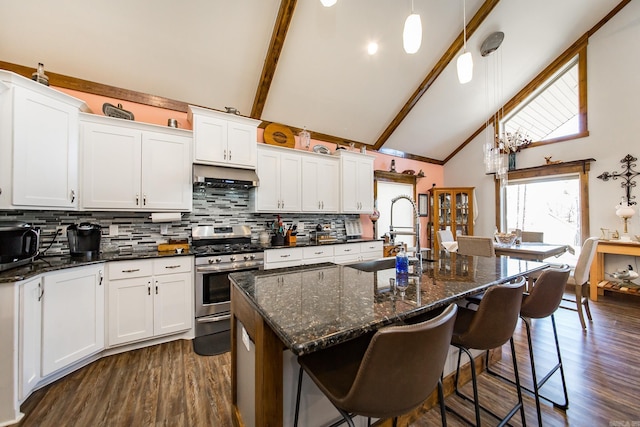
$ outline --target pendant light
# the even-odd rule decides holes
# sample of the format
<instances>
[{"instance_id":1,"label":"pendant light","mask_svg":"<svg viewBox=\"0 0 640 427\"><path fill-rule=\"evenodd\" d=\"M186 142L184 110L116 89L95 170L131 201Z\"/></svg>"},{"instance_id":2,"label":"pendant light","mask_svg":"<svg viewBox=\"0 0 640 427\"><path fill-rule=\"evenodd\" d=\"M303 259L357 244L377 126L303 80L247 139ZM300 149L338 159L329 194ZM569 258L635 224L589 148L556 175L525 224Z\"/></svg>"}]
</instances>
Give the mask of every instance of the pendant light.
<instances>
[{"instance_id":1,"label":"pendant light","mask_svg":"<svg viewBox=\"0 0 640 427\"><path fill-rule=\"evenodd\" d=\"M457 61L457 69L459 82L463 84L467 83L472 80L473 72L473 61L471 52L466 52L466 0L463 0L463 38L464 42L463 51L462 55L460 55Z\"/></svg>"},{"instance_id":2,"label":"pendant light","mask_svg":"<svg viewBox=\"0 0 640 427\"><path fill-rule=\"evenodd\" d=\"M320 0L323 6L326 7L330 7L336 4L337 0Z\"/></svg>"},{"instance_id":3,"label":"pendant light","mask_svg":"<svg viewBox=\"0 0 640 427\"><path fill-rule=\"evenodd\" d=\"M403 46L406 53L413 54L419 50L422 38L422 26L419 14L414 13L413 0L411 1L411 13L406 19L403 32Z\"/></svg>"}]
</instances>

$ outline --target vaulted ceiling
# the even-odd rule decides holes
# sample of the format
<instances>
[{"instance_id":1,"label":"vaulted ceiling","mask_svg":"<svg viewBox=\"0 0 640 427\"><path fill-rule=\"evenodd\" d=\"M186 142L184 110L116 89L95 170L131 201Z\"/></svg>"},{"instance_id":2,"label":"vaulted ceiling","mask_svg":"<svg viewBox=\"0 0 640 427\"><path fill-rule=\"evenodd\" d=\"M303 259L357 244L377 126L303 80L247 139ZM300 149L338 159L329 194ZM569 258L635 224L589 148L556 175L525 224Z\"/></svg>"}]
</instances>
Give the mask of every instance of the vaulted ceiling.
<instances>
[{"instance_id":1,"label":"vaulted ceiling","mask_svg":"<svg viewBox=\"0 0 640 427\"><path fill-rule=\"evenodd\" d=\"M339 0L335 6L325 9L318 0L118 0L66 1L34 0L4 3L0 21L0 61L32 67L43 61L46 71L219 110L232 105L244 115L297 128L307 127L315 138L338 142L351 142L399 152L442 164L507 100L618 5L621 0L466 0L467 50L472 52L474 63L473 81L462 86L458 81L455 62L462 48L463 0L414 0L414 11L421 15L423 29L422 46L416 54L405 54L402 45L403 24L411 9L411 0ZM497 30L506 33L500 49L500 91L495 91L495 77L488 66L493 56L481 57L479 48L486 37ZM366 47L373 40L380 46L376 55L368 55Z\"/></svg>"}]
</instances>

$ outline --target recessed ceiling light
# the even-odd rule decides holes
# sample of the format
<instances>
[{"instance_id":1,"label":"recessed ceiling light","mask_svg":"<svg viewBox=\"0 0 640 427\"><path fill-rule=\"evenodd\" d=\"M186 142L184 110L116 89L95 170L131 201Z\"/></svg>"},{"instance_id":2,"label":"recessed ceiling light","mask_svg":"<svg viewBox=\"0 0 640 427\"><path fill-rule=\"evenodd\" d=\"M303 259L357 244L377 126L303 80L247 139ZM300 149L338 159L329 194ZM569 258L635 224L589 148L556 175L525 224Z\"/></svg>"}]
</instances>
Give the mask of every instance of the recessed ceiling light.
<instances>
[{"instance_id":1,"label":"recessed ceiling light","mask_svg":"<svg viewBox=\"0 0 640 427\"><path fill-rule=\"evenodd\" d=\"M370 42L367 47L367 51L369 55L373 55L377 53L378 49L378 44L375 42Z\"/></svg>"}]
</instances>

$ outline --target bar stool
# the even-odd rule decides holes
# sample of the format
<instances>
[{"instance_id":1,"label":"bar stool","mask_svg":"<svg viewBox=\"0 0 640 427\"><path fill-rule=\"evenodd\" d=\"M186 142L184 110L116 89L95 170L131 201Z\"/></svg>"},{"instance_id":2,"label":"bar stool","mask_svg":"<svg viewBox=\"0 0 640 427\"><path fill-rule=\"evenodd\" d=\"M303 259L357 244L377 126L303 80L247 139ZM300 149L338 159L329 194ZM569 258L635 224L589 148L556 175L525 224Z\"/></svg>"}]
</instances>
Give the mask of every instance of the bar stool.
<instances>
[{"instance_id":1,"label":"bar stool","mask_svg":"<svg viewBox=\"0 0 640 427\"><path fill-rule=\"evenodd\" d=\"M477 311L461 307L459 309L454 328L451 344L460 349L454 385L454 390L457 395L466 400L474 403L476 426L481 426L481 409L488 413L500 421L500 426L504 425L520 410L523 427L526 424L514 345L512 336L516 326L522 303L522 296L526 279L522 277L514 283L490 287L485 293L479 304ZM470 349L487 350L503 346L508 340L510 342L515 378L518 400L517 404L502 418L479 404L478 395L477 375ZM462 352L466 353L470 360L473 391L473 399L463 394L458 387L461 357ZM449 406L445 408L471 425L473 423Z\"/></svg>"},{"instance_id":2,"label":"bar stool","mask_svg":"<svg viewBox=\"0 0 640 427\"><path fill-rule=\"evenodd\" d=\"M424 402L437 385L442 421L446 427L446 418L441 377L447 355L457 311L457 306L452 304L437 317L417 324L383 327L375 333L368 344L363 346L354 340L306 355L298 357L300 368L298 380L294 426L298 425L299 410L303 370L308 375L337 409L344 419L334 424L338 425L346 422L353 427L352 416L359 415L371 418L392 418L395 427L398 416L410 411Z\"/></svg>"},{"instance_id":3,"label":"bar stool","mask_svg":"<svg viewBox=\"0 0 640 427\"><path fill-rule=\"evenodd\" d=\"M561 302L570 272L570 267L566 265L560 268L552 268L543 271L538 278L530 294L524 294L520 315L526 327L528 347L533 384L533 391L523 386L522 388L534 394L539 425L542 426L542 419L540 407L540 397L550 402L557 408L566 411L569 403L567 389L561 357L554 315ZM558 362L539 382L537 378L531 335L531 319L541 319L551 317ZM540 389L554 373L560 370L565 402L560 404L540 394ZM488 372L514 384L513 381L490 370L487 365Z\"/></svg>"}]
</instances>

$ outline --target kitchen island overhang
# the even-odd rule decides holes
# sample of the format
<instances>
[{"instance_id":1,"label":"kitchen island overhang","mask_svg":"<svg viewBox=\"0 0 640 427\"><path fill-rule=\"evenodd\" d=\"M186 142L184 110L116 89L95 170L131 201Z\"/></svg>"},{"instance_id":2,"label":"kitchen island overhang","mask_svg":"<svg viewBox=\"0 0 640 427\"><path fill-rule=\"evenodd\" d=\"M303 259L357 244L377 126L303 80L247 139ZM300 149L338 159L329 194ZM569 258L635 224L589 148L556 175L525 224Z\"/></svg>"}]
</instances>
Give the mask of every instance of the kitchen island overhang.
<instances>
[{"instance_id":1,"label":"kitchen island overhang","mask_svg":"<svg viewBox=\"0 0 640 427\"><path fill-rule=\"evenodd\" d=\"M324 264L275 270L234 273L230 275L232 286L232 400L236 425L287 425L288 419L283 420L283 412L290 413L289 383L283 392L283 352L290 351L293 356L305 354L347 341L390 324L409 321L413 317L426 315L461 299L481 292L487 288L545 268L549 265L544 263L511 259L506 257L488 258L448 254L432 262L425 263L423 274L408 277L406 289L391 285L390 279L395 279L395 270L362 271L347 265ZM245 367L239 365L239 346L253 349L253 378L246 378ZM253 381L248 394L245 386Z\"/></svg>"}]
</instances>

